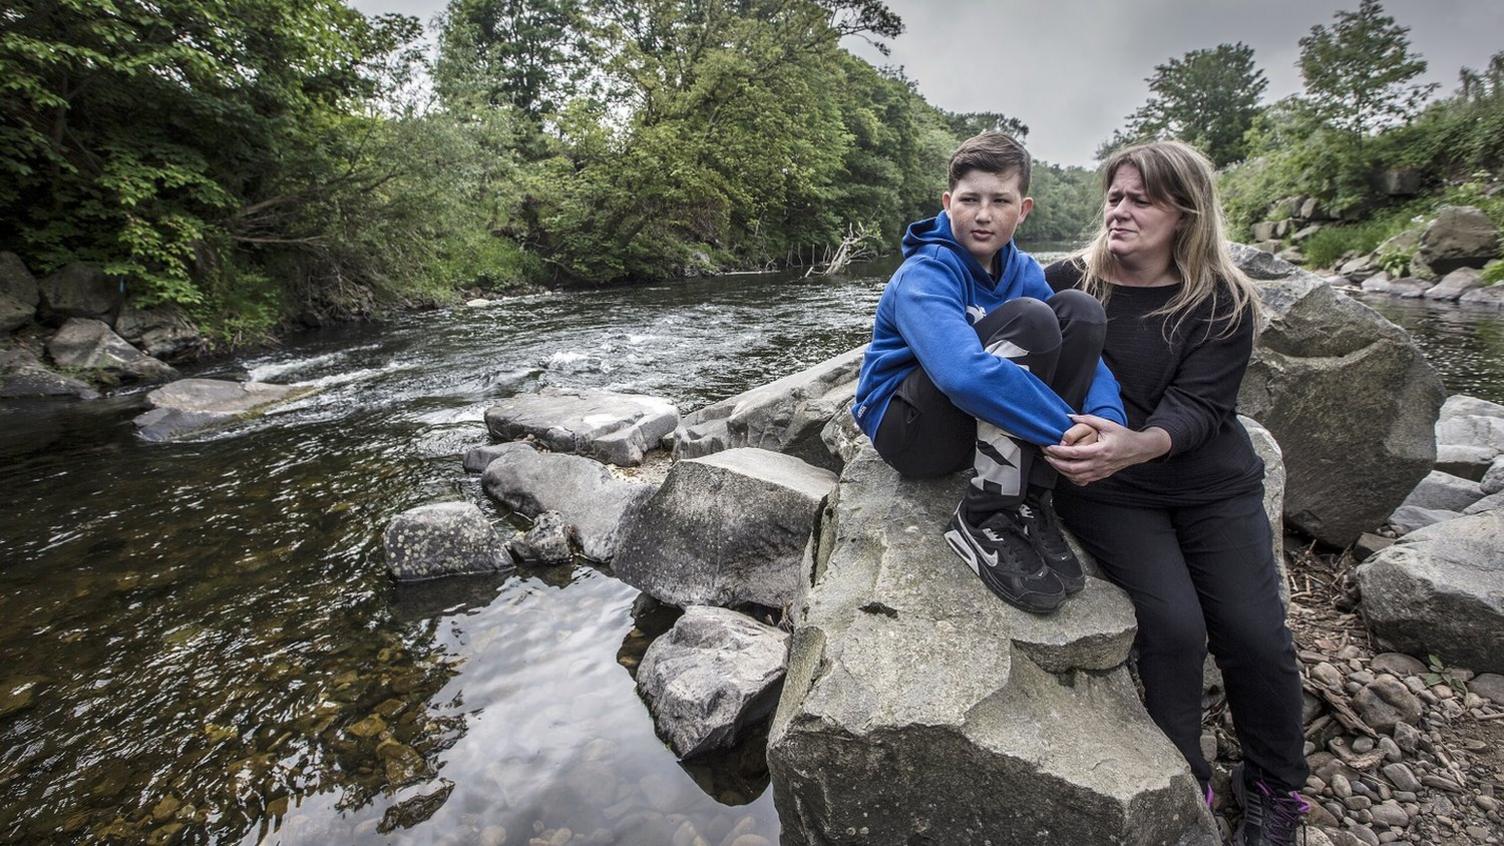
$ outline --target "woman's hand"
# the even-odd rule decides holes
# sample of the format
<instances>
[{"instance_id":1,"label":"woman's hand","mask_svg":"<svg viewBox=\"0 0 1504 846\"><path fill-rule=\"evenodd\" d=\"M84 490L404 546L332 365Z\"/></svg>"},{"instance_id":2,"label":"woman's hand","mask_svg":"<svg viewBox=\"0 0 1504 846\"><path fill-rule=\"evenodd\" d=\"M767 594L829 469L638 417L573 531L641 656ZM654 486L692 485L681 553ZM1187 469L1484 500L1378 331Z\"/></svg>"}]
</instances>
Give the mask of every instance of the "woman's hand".
<instances>
[{"instance_id":1,"label":"woman's hand","mask_svg":"<svg viewBox=\"0 0 1504 846\"><path fill-rule=\"evenodd\" d=\"M1103 479L1126 467L1158 458L1169 451L1171 443L1168 433L1163 428L1153 427L1141 432L1129 429L1109 420L1092 415L1070 415L1076 425L1086 424L1096 433L1095 443L1062 444L1043 448L1046 460L1073 484L1084 485ZM1076 430L1075 425L1066 434Z\"/></svg>"}]
</instances>

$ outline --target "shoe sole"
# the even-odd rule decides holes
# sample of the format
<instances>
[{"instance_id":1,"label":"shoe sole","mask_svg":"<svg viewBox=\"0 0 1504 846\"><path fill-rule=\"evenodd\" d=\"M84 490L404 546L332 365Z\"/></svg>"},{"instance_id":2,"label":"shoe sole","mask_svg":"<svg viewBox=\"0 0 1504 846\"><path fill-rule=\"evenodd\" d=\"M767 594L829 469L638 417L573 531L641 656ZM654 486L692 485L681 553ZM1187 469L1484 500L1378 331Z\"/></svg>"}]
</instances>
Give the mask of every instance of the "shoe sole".
<instances>
[{"instance_id":1,"label":"shoe sole","mask_svg":"<svg viewBox=\"0 0 1504 846\"><path fill-rule=\"evenodd\" d=\"M944 537L951 549L976 573L991 592L1011 605L1036 615L1047 615L1056 612L1068 594L1063 594L1048 604L1031 603L1026 599L1012 596L995 585L983 572L976 555L969 544L961 536L961 529L951 528L946 531Z\"/></svg>"}]
</instances>

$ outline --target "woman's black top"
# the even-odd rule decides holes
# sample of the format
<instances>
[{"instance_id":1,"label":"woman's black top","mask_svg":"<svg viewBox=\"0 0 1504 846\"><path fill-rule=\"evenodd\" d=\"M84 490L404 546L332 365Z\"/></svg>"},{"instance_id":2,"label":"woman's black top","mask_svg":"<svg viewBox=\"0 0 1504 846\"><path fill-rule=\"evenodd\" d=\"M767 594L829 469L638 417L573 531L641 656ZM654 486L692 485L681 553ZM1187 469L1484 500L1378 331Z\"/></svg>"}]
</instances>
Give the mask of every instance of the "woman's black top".
<instances>
[{"instance_id":1,"label":"woman's black top","mask_svg":"<svg viewBox=\"0 0 1504 846\"><path fill-rule=\"evenodd\" d=\"M1159 459L1125 468L1112 476L1080 488L1060 479L1061 492L1098 501L1141 507L1200 504L1260 490L1264 467L1236 416L1236 397L1252 351L1256 317L1246 314L1231 333L1224 332L1225 321L1214 321L1210 303L1201 304L1171 333L1178 315L1156 314L1180 289L1180 284L1158 287L1114 286L1105 306L1108 319L1103 358L1119 382L1129 428L1140 430L1156 425L1170 434L1171 452ZM1055 291L1078 287L1082 269L1069 260L1051 264L1045 271L1046 280Z\"/></svg>"}]
</instances>

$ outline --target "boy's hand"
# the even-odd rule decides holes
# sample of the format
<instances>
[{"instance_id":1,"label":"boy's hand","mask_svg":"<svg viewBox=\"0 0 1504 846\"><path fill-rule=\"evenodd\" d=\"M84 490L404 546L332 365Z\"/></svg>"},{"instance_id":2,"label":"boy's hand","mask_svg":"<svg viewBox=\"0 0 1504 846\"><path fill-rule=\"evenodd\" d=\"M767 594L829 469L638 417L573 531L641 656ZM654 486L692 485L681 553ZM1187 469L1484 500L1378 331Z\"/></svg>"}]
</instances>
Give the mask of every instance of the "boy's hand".
<instances>
[{"instance_id":1,"label":"boy's hand","mask_svg":"<svg viewBox=\"0 0 1504 846\"><path fill-rule=\"evenodd\" d=\"M1083 446L1094 443L1098 440L1098 431L1085 422L1077 422L1067 429L1061 438L1060 445L1065 446Z\"/></svg>"}]
</instances>

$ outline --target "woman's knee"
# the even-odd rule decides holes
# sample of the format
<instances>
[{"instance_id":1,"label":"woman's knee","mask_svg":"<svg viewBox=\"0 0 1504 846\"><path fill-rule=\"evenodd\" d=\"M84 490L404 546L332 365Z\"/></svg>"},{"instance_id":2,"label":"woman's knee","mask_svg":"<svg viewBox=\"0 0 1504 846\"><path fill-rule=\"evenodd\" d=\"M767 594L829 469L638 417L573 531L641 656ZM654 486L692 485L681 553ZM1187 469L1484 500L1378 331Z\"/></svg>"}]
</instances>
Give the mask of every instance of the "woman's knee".
<instances>
[{"instance_id":1,"label":"woman's knee","mask_svg":"<svg viewBox=\"0 0 1504 846\"><path fill-rule=\"evenodd\" d=\"M1179 612L1172 608L1165 607L1158 609L1137 609L1139 633L1138 640L1141 649L1148 649L1162 653L1171 653L1191 657L1198 662L1202 659L1207 643L1207 628L1200 614Z\"/></svg>"},{"instance_id":2,"label":"woman's knee","mask_svg":"<svg viewBox=\"0 0 1504 846\"><path fill-rule=\"evenodd\" d=\"M1067 289L1055 293L1048 301L1048 305L1057 317L1057 322L1074 321L1089 323L1106 323L1105 309L1097 299L1084 291L1077 289Z\"/></svg>"}]
</instances>

